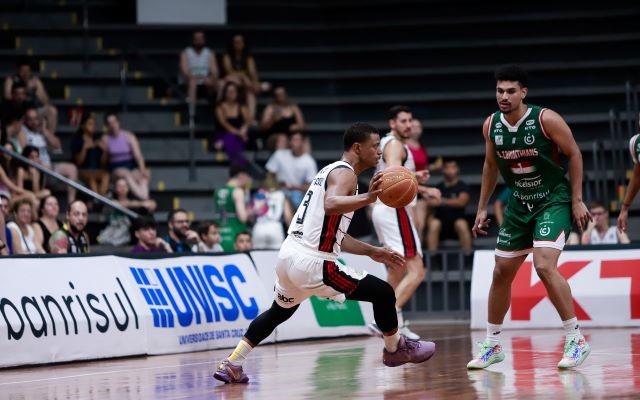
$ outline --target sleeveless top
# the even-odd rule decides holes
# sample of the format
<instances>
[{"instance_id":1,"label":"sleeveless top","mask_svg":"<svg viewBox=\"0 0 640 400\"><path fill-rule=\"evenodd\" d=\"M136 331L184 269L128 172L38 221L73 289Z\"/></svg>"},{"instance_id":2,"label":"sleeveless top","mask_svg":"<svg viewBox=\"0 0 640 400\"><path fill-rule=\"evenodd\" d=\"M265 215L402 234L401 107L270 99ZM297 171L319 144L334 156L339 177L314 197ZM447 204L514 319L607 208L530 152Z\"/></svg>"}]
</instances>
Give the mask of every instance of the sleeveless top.
<instances>
[{"instance_id":1,"label":"sleeveless top","mask_svg":"<svg viewBox=\"0 0 640 400\"><path fill-rule=\"evenodd\" d=\"M133 152L130 144L128 141L128 131L121 130L117 136L111 134L107 135L108 152L109 154L111 164L120 163L130 161L134 159Z\"/></svg>"},{"instance_id":2,"label":"sleeveless top","mask_svg":"<svg viewBox=\"0 0 640 400\"><path fill-rule=\"evenodd\" d=\"M288 231L288 236L308 249L337 257L340 252L342 242L352 219L353 211L347 214L325 215L324 200L327 184L327 178L331 171L340 168L348 168L354 170L349 164L343 161L336 161L320 170L313 180L294 216ZM353 196L358 194L357 185Z\"/></svg>"},{"instance_id":3,"label":"sleeveless top","mask_svg":"<svg viewBox=\"0 0 640 400\"><path fill-rule=\"evenodd\" d=\"M23 232L18 225L18 224L12 221L7 224L7 227L17 230L18 234L23 250L23 254L36 254L37 250L35 242L35 233L31 225L27 225L27 235L25 236ZM12 235L14 232L12 229Z\"/></svg>"},{"instance_id":4,"label":"sleeveless top","mask_svg":"<svg viewBox=\"0 0 640 400\"><path fill-rule=\"evenodd\" d=\"M637 134L631 138L629 142L629 150L634 164L639 164L640 162L640 134Z\"/></svg>"},{"instance_id":5,"label":"sleeveless top","mask_svg":"<svg viewBox=\"0 0 640 400\"><path fill-rule=\"evenodd\" d=\"M238 231L246 229L246 225L239 220L236 213L235 203L233 197L233 192L235 187L228 185L217 190L215 194L215 218L221 228L228 227L232 227Z\"/></svg>"},{"instance_id":6,"label":"sleeveless top","mask_svg":"<svg viewBox=\"0 0 640 400\"><path fill-rule=\"evenodd\" d=\"M616 233L617 227L611 225L607 230L603 236L600 236L596 229L593 229L590 236L590 244L617 244L618 242L617 231Z\"/></svg>"},{"instance_id":7,"label":"sleeveless top","mask_svg":"<svg viewBox=\"0 0 640 400\"><path fill-rule=\"evenodd\" d=\"M387 144L393 140L398 140L391 131L381 139L380 148L383 154L379 160L376 168L376 172L382 171L388 167L384 159L384 150ZM409 146L403 144L405 151L405 157L402 163L404 167L415 173L416 169L415 163L412 152L410 150ZM417 195L409 205L410 206L415 205L417 200ZM375 205L384 205L379 198L377 199Z\"/></svg>"},{"instance_id":8,"label":"sleeveless top","mask_svg":"<svg viewBox=\"0 0 640 400\"><path fill-rule=\"evenodd\" d=\"M41 220L37 220L36 222L40 227L43 233L43 246L44 250L48 253L52 252L49 245L49 241L52 234L47 227ZM59 221L57 221L60 228L63 224Z\"/></svg>"},{"instance_id":9,"label":"sleeveless top","mask_svg":"<svg viewBox=\"0 0 640 400\"><path fill-rule=\"evenodd\" d=\"M192 76L205 77L210 74L209 67L209 59L212 53L208 47L203 47L200 53L198 54L193 47L186 47L186 53L187 59Z\"/></svg>"},{"instance_id":10,"label":"sleeveless top","mask_svg":"<svg viewBox=\"0 0 640 400\"><path fill-rule=\"evenodd\" d=\"M284 203L286 200L284 192L280 190L277 190L270 192L263 190L259 190L253 197L253 206L256 216L256 224L271 222L276 222L280 223L283 219L284 213Z\"/></svg>"},{"instance_id":11,"label":"sleeveless top","mask_svg":"<svg viewBox=\"0 0 640 400\"><path fill-rule=\"evenodd\" d=\"M242 112L241 106L239 103L237 106L237 116L233 117L230 117L226 115L224 115L225 120L226 118L227 123L237 129L241 128L245 121ZM225 131L225 129L220 122L216 120L217 124L220 131ZM224 107L223 109L223 115L224 113Z\"/></svg>"},{"instance_id":12,"label":"sleeveless top","mask_svg":"<svg viewBox=\"0 0 640 400\"><path fill-rule=\"evenodd\" d=\"M428 154L426 148L423 146L415 147L407 145L413 157L416 171L420 171L428 169Z\"/></svg>"},{"instance_id":13,"label":"sleeveless top","mask_svg":"<svg viewBox=\"0 0 640 400\"><path fill-rule=\"evenodd\" d=\"M290 129L291 125L296 124L296 119L295 115L288 117L284 117L279 119L273 124L269 130L269 133L283 133L287 134L291 133Z\"/></svg>"},{"instance_id":14,"label":"sleeveless top","mask_svg":"<svg viewBox=\"0 0 640 400\"><path fill-rule=\"evenodd\" d=\"M48 152L47 144L45 136L41 133L31 131L25 124L22 127L26 135L27 144L33 146L37 148L39 152L39 158L45 166L51 166L51 160L50 156Z\"/></svg>"},{"instance_id":15,"label":"sleeveless top","mask_svg":"<svg viewBox=\"0 0 640 400\"><path fill-rule=\"evenodd\" d=\"M495 156L497 165L506 184L512 191L512 195L518 200L531 204L541 204L553 193L555 201L564 202L571 202L571 192L564 168L560 165L558 147L547 135L542 124L542 116L546 109L533 105L528 105L528 109L519 121L513 127L508 123L503 114L499 111L492 115L488 134L495 147Z\"/></svg>"}]
</instances>

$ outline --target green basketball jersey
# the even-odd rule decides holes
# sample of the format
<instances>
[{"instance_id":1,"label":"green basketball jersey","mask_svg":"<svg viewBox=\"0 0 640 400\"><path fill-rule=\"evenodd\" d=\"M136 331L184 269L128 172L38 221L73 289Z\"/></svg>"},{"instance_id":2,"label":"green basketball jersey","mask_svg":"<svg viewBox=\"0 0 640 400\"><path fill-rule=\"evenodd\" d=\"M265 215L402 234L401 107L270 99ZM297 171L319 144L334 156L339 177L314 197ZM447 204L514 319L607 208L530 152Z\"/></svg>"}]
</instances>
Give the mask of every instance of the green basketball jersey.
<instances>
[{"instance_id":1,"label":"green basketball jersey","mask_svg":"<svg viewBox=\"0 0 640 400\"><path fill-rule=\"evenodd\" d=\"M629 144L629 148L632 159L634 164L639 164L640 162L640 134L637 134L631 138Z\"/></svg>"},{"instance_id":2,"label":"green basketball jersey","mask_svg":"<svg viewBox=\"0 0 640 400\"><path fill-rule=\"evenodd\" d=\"M226 186L217 190L215 194L215 218L218 223L221 236L221 245L225 251L232 251L235 239L235 235L239 232L246 230L247 226L238 219L236 211L235 203L233 199L233 192L236 187L230 186Z\"/></svg>"},{"instance_id":3,"label":"green basketball jersey","mask_svg":"<svg viewBox=\"0 0 640 400\"><path fill-rule=\"evenodd\" d=\"M508 123L501 112L496 112L492 117L489 129L489 136L495 147L495 155L498 167L506 184L512 190L512 196L521 201L531 204L539 204L549 200L550 195L554 195L554 200L562 202L571 200L571 193L569 183L565 177L565 171L559 163L558 150L557 146L546 136L541 123L541 116L545 109L532 105L528 105L528 109L521 119L513 126Z\"/></svg>"}]
</instances>

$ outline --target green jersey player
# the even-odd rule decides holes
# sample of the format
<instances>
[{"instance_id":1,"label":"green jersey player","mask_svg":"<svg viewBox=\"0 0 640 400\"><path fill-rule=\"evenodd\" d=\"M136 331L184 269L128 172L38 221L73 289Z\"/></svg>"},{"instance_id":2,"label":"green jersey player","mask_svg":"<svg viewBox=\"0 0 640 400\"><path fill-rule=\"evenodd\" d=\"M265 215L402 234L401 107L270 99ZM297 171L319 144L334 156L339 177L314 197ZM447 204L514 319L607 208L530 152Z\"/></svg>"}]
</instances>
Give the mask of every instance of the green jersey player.
<instances>
[{"instance_id":1,"label":"green jersey player","mask_svg":"<svg viewBox=\"0 0 640 400\"><path fill-rule=\"evenodd\" d=\"M518 66L506 66L496 72L496 98L500 109L486 119L483 126L486 149L478 211L472 231L474 235L486 235L490 221L487 217L487 205L496 185L499 171L511 191L498 237L495 258L496 262L488 302L487 337L476 357L468 363L467 368L484 368L505 358L500 341L500 334L504 317L510 306L512 281L528 253L533 252L534 266L563 322L566 334L564 354L557 368L568 368L580 366L591 350L579 330L570 288L566 280L557 270L558 259L570 230L572 215L581 231L592 218L582 200L582 180L583 168L581 154L570 129L561 116L554 111L525 103L527 92L527 73ZM558 162L559 151L568 158L570 182L565 178L565 172Z\"/></svg>"},{"instance_id":2,"label":"green jersey player","mask_svg":"<svg viewBox=\"0 0 640 400\"><path fill-rule=\"evenodd\" d=\"M628 218L628 212L632 202L640 188L640 134L637 134L631 138L629 144L629 148L634 165L633 175L630 180L627 189L617 222L617 225L620 232L624 232L627 230Z\"/></svg>"}]
</instances>

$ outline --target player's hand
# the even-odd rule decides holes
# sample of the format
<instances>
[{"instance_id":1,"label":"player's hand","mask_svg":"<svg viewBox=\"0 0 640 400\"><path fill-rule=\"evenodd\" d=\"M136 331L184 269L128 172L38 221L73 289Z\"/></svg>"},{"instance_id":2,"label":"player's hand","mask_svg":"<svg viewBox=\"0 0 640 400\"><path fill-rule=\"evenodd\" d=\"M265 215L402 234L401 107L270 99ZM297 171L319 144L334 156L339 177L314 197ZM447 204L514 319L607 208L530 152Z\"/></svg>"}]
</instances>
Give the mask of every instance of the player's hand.
<instances>
[{"instance_id":1,"label":"player's hand","mask_svg":"<svg viewBox=\"0 0 640 400\"><path fill-rule=\"evenodd\" d=\"M403 268L405 265L405 258L401 254L390 249L385 247L376 247L370 256L373 260L384 264L390 268L394 269L399 268Z\"/></svg>"},{"instance_id":2,"label":"player's hand","mask_svg":"<svg viewBox=\"0 0 640 400\"><path fill-rule=\"evenodd\" d=\"M586 206L583 201L573 201L572 204L572 211L573 217L577 225L580 232L582 233L587 226L590 221L594 221Z\"/></svg>"},{"instance_id":3,"label":"player's hand","mask_svg":"<svg viewBox=\"0 0 640 400\"><path fill-rule=\"evenodd\" d=\"M428 181L430 177L430 173L429 170L422 170L420 171L416 171L415 173L416 179L417 179L419 183L424 184Z\"/></svg>"},{"instance_id":4,"label":"player's hand","mask_svg":"<svg viewBox=\"0 0 640 400\"><path fill-rule=\"evenodd\" d=\"M479 235L487 235L488 231L487 232L491 220L487 218L487 210L478 210L475 221L472 230L472 232L475 239Z\"/></svg>"},{"instance_id":5,"label":"player's hand","mask_svg":"<svg viewBox=\"0 0 640 400\"><path fill-rule=\"evenodd\" d=\"M374 202L377 198L378 195L381 191L380 186L382 182L383 173L381 172L377 172L372 178L370 182L369 187L367 194L371 202Z\"/></svg>"},{"instance_id":6,"label":"player's hand","mask_svg":"<svg viewBox=\"0 0 640 400\"><path fill-rule=\"evenodd\" d=\"M441 191L437 188L432 187L418 186L418 192L427 200L428 200L430 205L435 206L439 205L442 200L441 195Z\"/></svg>"},{"instance_id":7,"label":"player's hand","mask_svg":"<svg viewBox=\"0 0 640 400\"><path fill-rule=\"evenodd\" d=\"M628 209L624 208L620 211L617 221L617 227L619 232L622 233L626 232L628 225Z\"/></svg>"}]
</instances>

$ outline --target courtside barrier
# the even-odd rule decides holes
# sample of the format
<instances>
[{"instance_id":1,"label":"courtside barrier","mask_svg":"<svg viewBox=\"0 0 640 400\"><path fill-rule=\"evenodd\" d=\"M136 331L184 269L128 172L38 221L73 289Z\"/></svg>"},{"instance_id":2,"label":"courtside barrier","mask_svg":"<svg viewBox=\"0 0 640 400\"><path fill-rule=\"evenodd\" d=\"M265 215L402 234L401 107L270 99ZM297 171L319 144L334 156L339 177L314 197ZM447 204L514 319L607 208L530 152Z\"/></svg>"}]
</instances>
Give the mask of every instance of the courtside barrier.
<instances>
[{"instance_id":1,"label":"courtside barrier","mask_svg":"<svg viewBox=\"0 0 640 400\"><path fill-rule=\"evenodd\" d=\"M273 300L274 271L276 251L262 251L251 253L181 256L158 258L133 258L116 256L36 257L0 257L0 367L147 354L160 354L232 347L243 335L251 321L270 306ZM314 298L298 311L290 322L265 341L366 334L365 324L372 319L370 304L355 302L345 305ZM359 268L384 269L367 258L348 255L349 259L355 259Z\"/></svg>"},{"instance_id":2,"label":"courtside barrier","mask_svg":"<svg viewBox=\"0 0 640 400\"><path fill-rule=\"evenodd\" d=\"M640 326L640 250L636 248L611 248L594 246L587 249L563 251L558 262L558 270L568 281L571 287L576 314L582 327L633 327ZM503 324L503 328L556 328L561 327L560 319L535 271L532 261L532 255L529 255L517 273L513 283L511 305ZM487 320L487 301L494 265L494 250L481 250L475 252L471 288L471 329L485 329Z\"/></svg>"}]
</instances>

